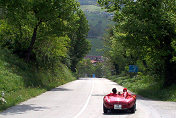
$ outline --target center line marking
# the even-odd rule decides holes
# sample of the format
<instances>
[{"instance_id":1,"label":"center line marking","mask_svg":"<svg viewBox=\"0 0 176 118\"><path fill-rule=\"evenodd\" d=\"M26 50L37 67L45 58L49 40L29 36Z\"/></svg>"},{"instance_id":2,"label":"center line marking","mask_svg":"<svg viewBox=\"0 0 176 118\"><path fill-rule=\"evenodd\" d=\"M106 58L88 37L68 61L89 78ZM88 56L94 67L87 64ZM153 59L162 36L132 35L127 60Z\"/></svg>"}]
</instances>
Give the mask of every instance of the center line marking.
<instances>
[{"instance_id":1,"label":"center line marking","mask_svg":"<svg viewBox=\"0 0 176 118\"><path fill-rule=\"evenodd\" d=\"M86 102L81 110L74 118L78 118L83 112L86 108L90 100L94 87L94 78L92 78L92 86L91 91Z\"/></svg>"}]
</instances>

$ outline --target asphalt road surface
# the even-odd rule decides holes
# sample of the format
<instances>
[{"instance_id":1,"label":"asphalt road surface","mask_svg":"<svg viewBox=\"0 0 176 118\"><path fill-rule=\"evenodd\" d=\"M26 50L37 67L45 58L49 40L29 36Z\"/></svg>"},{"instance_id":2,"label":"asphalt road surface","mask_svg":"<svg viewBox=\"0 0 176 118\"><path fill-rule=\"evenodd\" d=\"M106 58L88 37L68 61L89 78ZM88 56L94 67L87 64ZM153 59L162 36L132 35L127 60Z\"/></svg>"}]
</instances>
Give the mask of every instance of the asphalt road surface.
<instances>
[{"instance_id":1,"label":"asphalt road surface","mask_svg":"<svg viewBox=\"0 0 176 118\"><path fill-rule=\"evenodd\" d=\"M0 118L176 118L176 102L169 102L155 101L138 97L137 102L137 110L135 114L125 113L127 112L117 113L112 113L104 114L103 111L103 96L111 92L112 88L116 87L118 91L122 91L123 87L122 87L115 83L109 80L102 78L82 78L82 79L74 81L54 89L50 91L46 92L41 95L34 98L28 100L16 106L10 108L5 111L0 113Z\"/></svg>"}]
</instances>

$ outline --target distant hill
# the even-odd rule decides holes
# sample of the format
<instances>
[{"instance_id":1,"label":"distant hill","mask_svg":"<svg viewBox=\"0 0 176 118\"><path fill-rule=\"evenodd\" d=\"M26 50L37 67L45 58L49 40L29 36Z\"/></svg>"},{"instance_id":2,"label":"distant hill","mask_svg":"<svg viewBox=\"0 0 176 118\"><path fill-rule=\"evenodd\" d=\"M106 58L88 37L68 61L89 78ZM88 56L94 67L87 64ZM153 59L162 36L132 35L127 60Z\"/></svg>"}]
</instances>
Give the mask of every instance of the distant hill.
<instances>
[{"instance_id":1,"label":"distant hill","mask_svg":"<svg viewBox=\"0 0 176 118\"><path fill-rule=\"evenodd\" d=\"M81 5L95 5L97 2L97 0L77 0L79 1Z\"/></svg>"},{"instance_id":2,"label":"distant hill","mask_svg":"<svg viewBox=\"0 0 176 118\"><path fill-rule=\"evenodd\" d=\"M82 5L81 8L84 12L87 17L89 23L90 29L88 36L88 37L93 38L101 38L110 24L114 24L113 23L111 20L113 15L112 13L105 12L105 10L101 9L101 7L94 5Z\"/></svg>"},{"instance_id":3,"label":"distant hill","mask_svg":"<svg viewBox=\"0 0 176 118\"><path fill-rule=\"evenodd\" d=\"M103 54L103 52L98 51L101 50L105 47L104 46L102 38L106 30L109 26L109 25L113 25L113 22L111 20L114 14L106 12L107 11L98 6L96 0L79 0L79 1L81 4L81 8L84 12L88 20L89 26L90 26L90 30L88 34L88 38L92 45L92 48L89 54L87 55L102 56Z\"/></svg>"}]
</instances>

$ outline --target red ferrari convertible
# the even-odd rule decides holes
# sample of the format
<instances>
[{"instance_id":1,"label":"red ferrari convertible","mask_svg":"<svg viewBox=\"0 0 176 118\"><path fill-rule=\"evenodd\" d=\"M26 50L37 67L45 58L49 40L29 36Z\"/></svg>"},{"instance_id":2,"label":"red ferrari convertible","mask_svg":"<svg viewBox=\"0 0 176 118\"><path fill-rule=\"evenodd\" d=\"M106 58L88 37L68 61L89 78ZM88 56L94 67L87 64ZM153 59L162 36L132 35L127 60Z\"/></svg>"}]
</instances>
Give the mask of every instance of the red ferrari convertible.
<instances>
[{"instance_id":1,"label":"red ferrari convertible","mask_svg":"<svg viewBox=\"0 0 176 118\"><path fill-rule=\"evenodd\" d=\"M110 110L118 110L118 111L122 110L126 110L132 112L130 113L135 113L136 109L136 95L135 95L128 93L126 88L124 88L123 93L118 92L118 93L117 95L117 91L114 87L113 89L113 93L107 94L109 95L104 96L103 101L103 109L104 113L107 113L109 109Z\"/></svg>"}]
</instances>

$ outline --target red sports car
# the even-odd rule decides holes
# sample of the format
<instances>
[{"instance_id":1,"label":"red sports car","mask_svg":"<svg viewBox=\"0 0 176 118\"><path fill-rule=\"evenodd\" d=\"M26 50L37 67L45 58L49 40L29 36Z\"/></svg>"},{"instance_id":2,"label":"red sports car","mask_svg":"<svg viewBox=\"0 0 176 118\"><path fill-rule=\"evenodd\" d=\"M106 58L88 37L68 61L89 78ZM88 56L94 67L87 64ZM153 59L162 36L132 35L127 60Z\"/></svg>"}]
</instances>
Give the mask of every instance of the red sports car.
<instances>
[{"instance_id":1,"label":"red sports car","mask_svg":"<svg viewBox=\"0 0 176 118\"><path fill-rule=\"evenodd\" d=\"M107 113L109 109L110 110L119 110L117 111L123 110L127 110L131 112L131 113L135 113L136 109L136 95L135 95L128 93L126 88L124 88L123 93L118 92L118 93L117 95L117 91L114 87L113 89L113 93L107 94L109 95L104 96L103 101L103 109L104 113Z\"/></svg>"}]
</instances>

